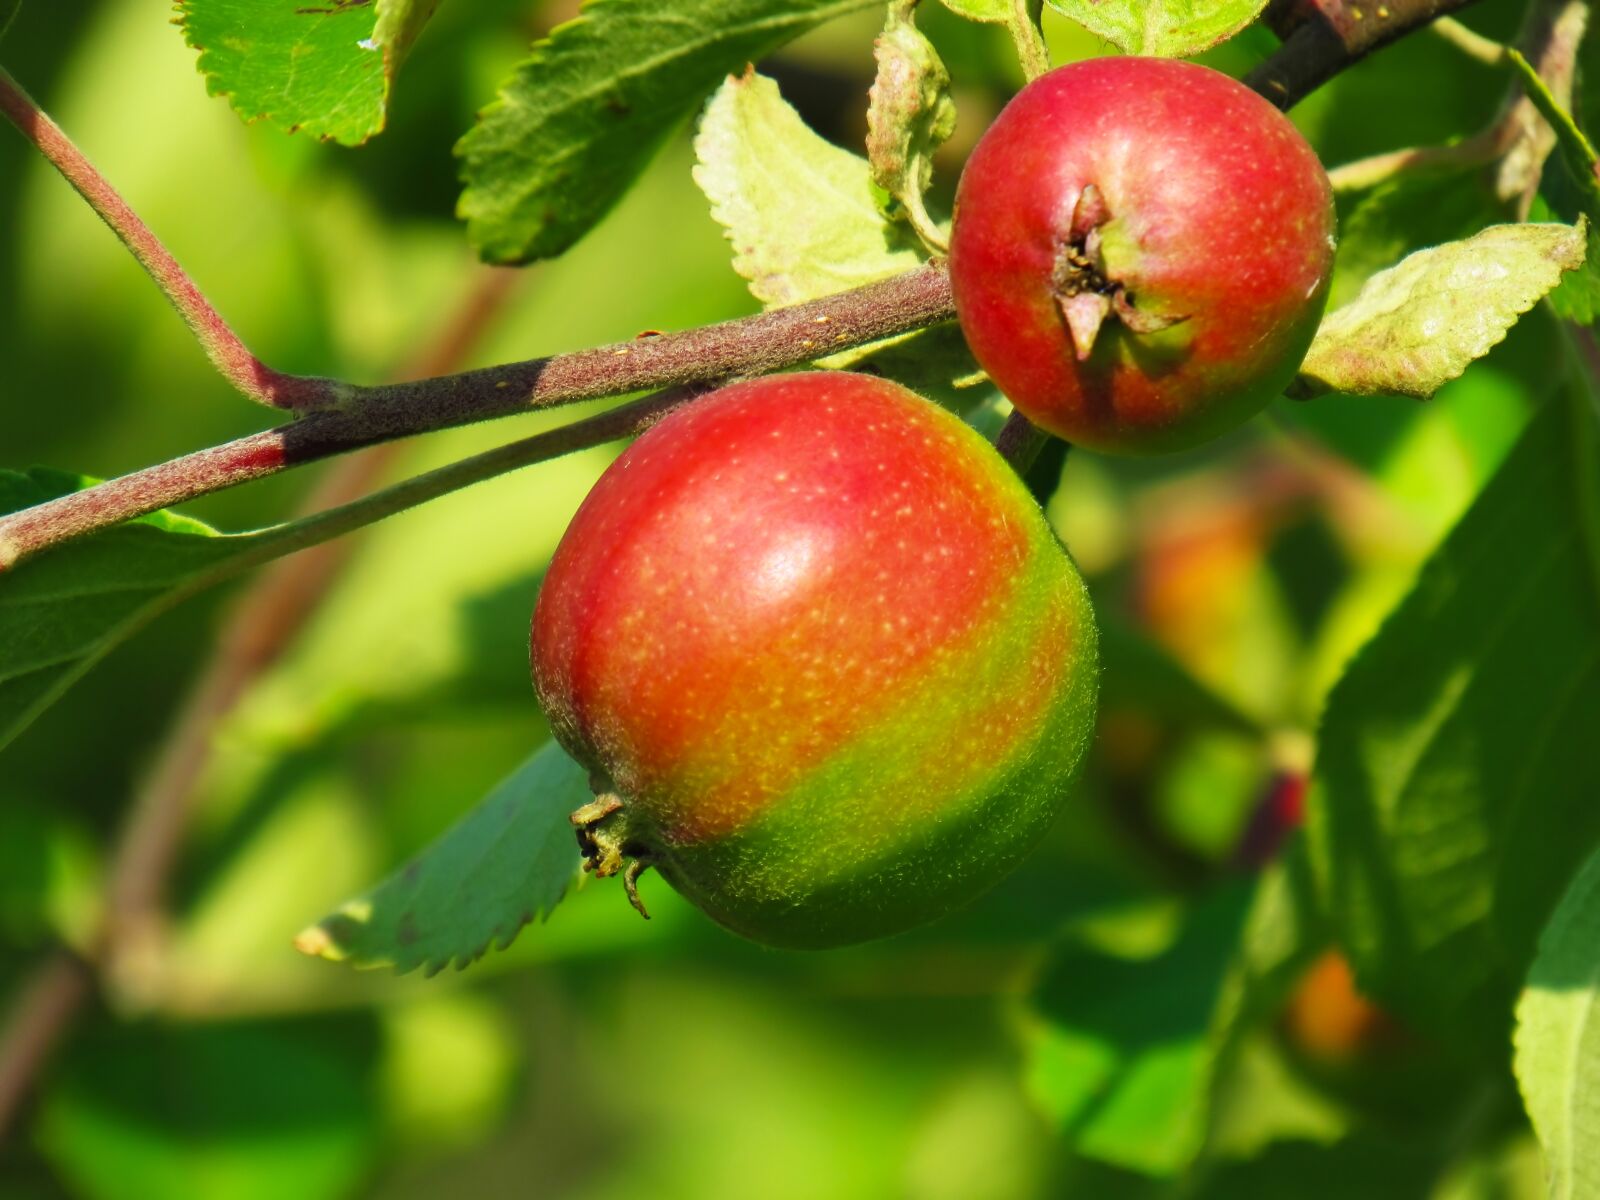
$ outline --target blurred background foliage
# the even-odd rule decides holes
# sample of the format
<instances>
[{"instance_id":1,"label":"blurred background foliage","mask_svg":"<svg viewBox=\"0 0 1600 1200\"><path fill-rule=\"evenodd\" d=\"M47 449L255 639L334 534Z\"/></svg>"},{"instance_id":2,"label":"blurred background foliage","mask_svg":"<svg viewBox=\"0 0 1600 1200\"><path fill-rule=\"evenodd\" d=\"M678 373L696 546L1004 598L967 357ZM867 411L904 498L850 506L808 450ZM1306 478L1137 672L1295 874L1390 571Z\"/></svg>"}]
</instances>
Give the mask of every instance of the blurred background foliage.
<instances>
[{"instance_id":1,"label":"blurred background foliage","mask_svg":"<svg viewBox=\"0 0 1600 1200\"><path fill-rule=\"evenodd\" d=\"M1206 1025L1244 906L1239 850L1265 796L1291 795L1324 694L1480 489L1561 374L1553 327L1537 312L1432 403L1341 397L1279 406L1234 437L1190 455L1137 463L1071 455L1047 510L1094 585L1108 644L1102 729L1080 800L1020 874L963 914L889 942L807 956L764 951L727 936L655 882L646 926L610 884L586 887L506 952L432 980L354 973L296 955L292 934L429 842L546 737L525 673L526 625L541 571L571 513L614 450L588 452L472 488L367 530L324 606L227 721L204 779L177 881L169 950L126 978L74 1036L0 1160L0 1197L111 1200L478 1196L1018 1200L1043 1196L1504 1197L1540 1194L1538 1161L1509 1083L1363 1001L1335 949L1295 962L1286 1002L1254 1023L1218 1078L1202 1078ZM576 9L565 0L443 4L402 74L389 132L355 152L244 126L206 89L162 8L137 0L49 0L25 5L5 45L5 61L146 218L266 361L287 370L375 380L400 367L483 280L451 213L458 187L450 147L534 38ZM0 460L113 475L260 427L267 415L232 396L132 261L48 167L11 135L0 136ZM117 651L0 757L0 999L52 941L94 922L106 848L244 580L184 605ZM693 183L685 129L618 209L564 258L526 270L473 356L486 363L592 345L755 311ZM1305 102L1293 115L1329 164L1479 128L1499 105L1499 79L1423 34L1372 57ZM763 65L816 129L860 149L877 13L827 25ZM1470 198L1368 193L1344 212L1338 296L1411 248L1453 237L1477 218ZM923 24L951 66L962 123L938 160L945 204L964 152L1020 80L1005 36L925 5ZM311 468L197 502L194 515L236 530L285 518L324 468ZM519 436L551 418L530 417L407 443L385 469L398 477ZM1254 28L1207 58L1239 74L1276 44ZM1056 62L1107 50L1047 11ZM1490 0L1468 14L1480 31L1508 37L1521 6ZM1201 1172L1172 1178L1197 1138L1210 1149Z\"/></svg>"}]
</instances>

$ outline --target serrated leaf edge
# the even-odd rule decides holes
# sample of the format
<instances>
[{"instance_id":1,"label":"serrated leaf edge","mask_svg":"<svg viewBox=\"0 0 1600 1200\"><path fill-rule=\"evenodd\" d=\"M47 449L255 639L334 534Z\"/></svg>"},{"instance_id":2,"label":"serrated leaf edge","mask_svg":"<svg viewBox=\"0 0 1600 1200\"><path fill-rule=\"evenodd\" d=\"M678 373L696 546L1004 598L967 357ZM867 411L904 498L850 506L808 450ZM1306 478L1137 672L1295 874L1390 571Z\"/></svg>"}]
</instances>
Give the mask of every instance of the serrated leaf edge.
<instances>
[{"instance_id":1,"label":"serrated leaf edge","mask_svg":"<svg viewBox=\"0 0 1600 1200\"><path fill-rule=\"evenodd\" d=\"M268 111L252 111L252 107L242 104L237 94L222 83L218 72L207 63L212 52L197 42L187 20L188 10L192 0L173 0L174 15L170 21L181 30L186 45L197 53L196 66L203 78L208 96L223 99L244 124L249 125L264 121L290 135L301 133L305 123L285 123L278 114ZM345 141L333 134L315 134L318 140L348 147L360 146L382 133L387 127L394 74L388 51L384 49L383 83L377 126L355 141ZM379 15L374 4L374 31Z\"/></svg>"}]
</instances>

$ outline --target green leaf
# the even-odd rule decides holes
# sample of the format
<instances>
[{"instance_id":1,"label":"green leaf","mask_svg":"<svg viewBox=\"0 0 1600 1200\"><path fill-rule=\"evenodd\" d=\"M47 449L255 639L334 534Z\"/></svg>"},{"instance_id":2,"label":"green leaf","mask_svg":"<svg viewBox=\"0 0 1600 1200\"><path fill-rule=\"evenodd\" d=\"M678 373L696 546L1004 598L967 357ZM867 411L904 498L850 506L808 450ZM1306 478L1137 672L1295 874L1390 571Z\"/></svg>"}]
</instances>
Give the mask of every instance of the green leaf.
<instances>
[{"instance_id":1,"label":"green leaf","mask_svg":"<svg viewBox=\"0 0 1600 1200\"><path fill-rule=\"evenodd\" d=\"M1594 715L1600 708L1600 453L1593 416L1579 397L1548 401L1466 516L1424 566L1413 589L1350 666L1329 697L1320 735L1310 826L1325 894L1364 991L1422 1029L1453 1020L1498 1042L1505 1004L1524 977L1539 932L1571 874L1600 838L1600 758L1593 753Z\"/></svg>"},{"instance_id":2,"label":"green leaf","mask_svg":"<svg viewBox=\"0 0 1600 1200\"><path fill-rule=\"evenodd\" d=\"M1551 1200L1589 1200L1600 1195L1600 1099L1600 942L1600 852L1591 856L1567 891L1545 929L1517 1011L1515 1067L1528 1112L1544 1152Z\"/></svg>"},{"instance_id":3,"label":"green leaf","mask_svg":"<svg viewBox=\"0 0 1600 1200\"><path fill-rule=\"evenodd\" d=\"M11 24L21 8L22 0L0 0L0 39L3 39Z\"/></svg>"},{"instance_id":4,"label":"green leaf","mask_svg":"<svg viewBox=\"0 0 1600 1200\"><path fill-rule=\"evenodd\" d=\"M307 0L299 4L280 0L179 0L178 9L186 41L200 53L199 66L210 94L224 96L244 121L264 120L285 132L305 132L348 145L357 145L383 130L395 74L439 0Z\"/></svg>"},{"instance_id":5,"label":"green leaf","mask_svg":"<svg viewBox=\"0 0 1600 1200\"><path fill-rule=\"evenodd\" d=\"M38 1127L38 1144L74 1195L90 1200L190 1200L201 1196L243 1200L335 1200L353 1193L377 1147L369 1079L378 1048L371 1016L356 1016L242 1025L213 1023L187 1027L144 1024L118 1027L82 1040L43 1100Z\"/></svg>"},{"instance_id":6,"label":"green leaf","mask_svg":"<svg viewBox=\"0 0 1600 1200\"><path fill-rule=\"evenodd\" d=\"M877 72L869 96L867 150L873 183L897 203L896 215L903 215L931 247L943 248L948 240L925 209L924 197L932 178L932 153L954 132L957 113L948 93L951 78L932 43L915 26L910 5L890 4L884 33L874 43Z\"/></svg>"},{"instance_id":7,"label":"green leaf","mask_svg":"<svg viewBox=\"0 0 1600 1200\"><path fill-rule=\"evenodd\" d=\"M1127 53L1171 57L1193 56L1232 36L1254 20L1265 6L1266 0L1049 0L1051 7L1087 28L1091 33L1108 40Z\"/></svg>"},{"instance_id":8,"label":"green leaf","mask_svg":"<svg viewBox=\"0 0 1600 1200\"><path fill-rule=\"evenodd\" d=\"M1148 960L1118 957L1084 944L1063 947L1052 959L1033 998L1029 1029L1029 1086L1052 1120L1061 1128L1079 1154L1161 1177L1176 1174L1191 1162L1203 1143L1212 1060L1210 1030L1250 898L1249 888L1234 885L1197 906L1169 947Z\"/></svg>"},{"instance_id":9,"label":"green leaf","mask_svg":"<svg viewBox=\"0 0 1600 1200\"><path fill-rule=\"evenodd\" d=\"M0 729L0 745L7 743L107 652L155 616L205 584L220 565L242 552L241 540L221 537L203 523L160 512L63 546L0 573ZM0 471L0 513L16 511L94 483L93 479L37 468L27 472Z\"/></svg>"},{"instance_id":10,"label":"green leaf","mask_svg":"<svg viewBox=\"0 0 1600 1200\"><path fill-rule=\"evenodd\" d=\"M1559 316L1588 325L1600 317L1600 181L1596 151L1580 127L1525 58L1513 48L1507 55L1522 79L1526 93L1555 132L1564 171L1558 176L1545 175L1551 192L1548 202L1544 195L1536 196L1532 217L1542 218L1554 211L1581 211L1590 223L1585 267L1568 275L1550 297L1551 305ZM1586 38L1583 45L1587 48L1593 39Z\"/></svg>"},{"instance_id":11,"label":"green leaf","mask_svg":"<svg viewBox=\"0 0 1600 1200\"><path fill-rule=\"evenodd\" d=\"M1550 306L1557 316L1587 326L1600 318L1600 219L1585 214L1588 224L1585 260L1582 267L1564 275L1559 286L1547 295ZM1563 209L1556 207L1541 194L1536 196L1530 211L1530 221L1562 220ZM1574 206L1571 213L1575 218L1580 208Z\"/></svg>"},{"instance_id":12,"label":"green leaf","mask_svg":"<svg viewBox=\"0 0 1600 1200\"><path fill-rule=\"evenodd\" d=\"M875 201L868 161L833 145L809 129L769 78L749 72L726 80L706 108L695 143L697 161L693 177L711 202L713 218L724 227L734 248L734 269L749 282L751 292L767 306L789 305L857 287L915 268L924 259L920 248L904 227L886 222Z\"/></svg>"},{"instance_id":13,"label":"green leaf","mask_svg":"<svg viewBox=\"0 0 1600 1200\"><path fill-rule=\"evenodd\" d=\"M1191 674L1166 651L1112 610L1100 618L1100 649L1103 675L1101 712L1120 707L1163 717L1189 729L1218 729L1264 738L1267 732L1261 722L1222 697Z\"/></svg>"},{"instance_id":14,"label":"green leaf","mask_svg":"<svg viewBox=\"0 0 1600 1200\"><path fill-rule=\"evenodd\" d=\"M1501 341L1515 320L1558 284L1562 274L1584 262L1586 230L1580 225L1522 224L1492 226L1467 239L1415 252L1391 269L1370 277L1355 300L1326 317L1300 370L1299 387L1306 394L1334 391L1365 395L1392 394L1426 398Z\"/></svg>"},{"instance_id":15,"label":"green leaf","mask_svg":"<svg viewBox=\"0 0 1600 1200\"><path fill-rule=\"evenodd\" d=\"M1441 170L1424 173L1404 173L1373 188L1340 217L1334 279L1329 302L1331 312L1353 299L1370 276L1394 265L1414 251L1471 236L1504 217L1481 172Z\"/></svg>"},{"instance_id":16,"label":"green leaf","mask_svg":"<svg viewBox=\"0 0 1600 1200\"><path fill-rule=\"evenodd\" d=\"M391 966L400 974L422 966L431 975L454 962L459 970L483 956L491 947L506 948L533 919L548 916L575 878L580 860L568 815L592 798L586 772L551 741L532 756L461 821L394 875L302 933L295 943L303 952L361 967Z\"/></svg>"},{"instance_id":17,"label":"green leaf","mask_svg":"<svg viewBox=\"0 0 1600 1200\"><path fill-rule=\"evenodd\" d=\"M1563 161L1573 181L1584 195L1586 208L1592 220L1600 219L1600 177L1595 173L1600 157L1587 137L1527 59L1516 48L1509 48L1507 57L1521 78L1525 92L1555 133Z\"/></svg>"},{"instance_id":18,"label":"green leaf","mask_svg":"<svg viewBox=\"0 0 1600 1200\"><path fill-rule=\"evenodd\" d=\"M706 107L695 142L697 163L693 174L734 248L734 269L749 282L751 292L769 308L797 303L864 285L912 269L922 263L925 251L906 226L887 221L877 203L868 162L815 134L780 94L775 82L752 71L726 80ZM959 331L951 324L826 357L823 366L853 366L894 379L958 411L970 411L998 393L982 377ZM819 337L819 354L828 345Z\"/></svg>"},{"instance_id":19,"label":"green leaf","mask_svg":"<svg viewBox=\"0 0 1600 1200\"><path fill-rule=\"evenodd\" d=\"M1012 0L941 0L946 8L960 16L973 21L989 23L1007 23L1012 17Z\"/></svg>"},{"instance_id":20,"label":"green leaf","mask_svg":"<svg viewBox=\"0 0 1600 1200\"><path fill-rule=\"evenodd\" d=\"M615 203L669 135L726 76L830 18L871 6L872 0L588 0L579 16L538 44L458 146L467 186L458 205L473 242L486 262L515 263L556 256L582 237Z\"/></svg>"},{"instance_id":21,"label":"green leaf","mask_svg":"<svg viewBox=\"0 0 1600 1200\"><path fill-rule=\"evenodd\" d=\"M1358 1195L1363 1200L1417 1200L1438 1195L1432 1188L1441 1172L1441 1154L1431 1146L1414 1144L1387 1131L1363 1131L1330 1145L1296 1139L1272 1143L1257 1158L1220 1164L1191 1195L1198 1200L1347 1200Z\"/></svg>"}]
</instances>

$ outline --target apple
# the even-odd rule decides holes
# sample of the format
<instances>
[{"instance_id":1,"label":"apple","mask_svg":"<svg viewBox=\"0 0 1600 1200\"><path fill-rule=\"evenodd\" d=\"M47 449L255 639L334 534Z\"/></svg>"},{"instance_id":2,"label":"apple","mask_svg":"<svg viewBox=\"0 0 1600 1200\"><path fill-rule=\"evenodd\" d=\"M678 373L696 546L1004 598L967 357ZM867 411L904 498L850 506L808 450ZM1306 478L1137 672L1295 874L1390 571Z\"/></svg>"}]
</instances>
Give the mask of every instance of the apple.
<instances>
[{"instance_id":1,"label":"apple","mask_svg":"<svg viewBox=\"0 0 1600 1200\"><path fill-rule=\"evenodd\" d=\"M1020 480L990 445L953 415L896 384L860 373L806 372L732 384L670 415L620 455L585 500L556 551L533 616L531 654L535 690L560 744L591 772L597 799L573 815L589 867L601 876L624 871L630 890L648 865L723 926L771 946L825 947L887 935L935 918L976 895L1018 865L1065 802L1092 732L1097 687L1096 631L1082 579Z\"/></svg>"},{"instance_id":2,"label":"apple","mask_svg":"<svg viewBox=\"0 0 1600 1200\"><path fill-rule=\"evenodd\" d=\"M1320 161L1286 116L1242 84L1207 67L1162 58L1112 57L1066 65L1037 78L1014 98L976 144L959 181L948 262L958 319L973 353L1001 391L1035 424L1073 443L1106 453L1147 454L1190 448L1242 423L1283 391L1306 353L1325 305L1334 252L1334 200Z\"/></svg>"}]
</instances>

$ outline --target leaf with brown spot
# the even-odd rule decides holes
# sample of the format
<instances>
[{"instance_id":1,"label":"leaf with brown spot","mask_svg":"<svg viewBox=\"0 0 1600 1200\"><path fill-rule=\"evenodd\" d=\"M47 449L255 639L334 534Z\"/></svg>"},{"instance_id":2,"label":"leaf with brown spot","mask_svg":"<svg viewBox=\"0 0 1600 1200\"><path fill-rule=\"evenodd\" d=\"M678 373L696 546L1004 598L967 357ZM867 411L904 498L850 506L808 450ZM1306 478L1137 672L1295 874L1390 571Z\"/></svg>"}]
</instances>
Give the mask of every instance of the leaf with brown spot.
<instances>
[{"instance_id":1,"label":"leaf with brown spot","mask_svg":"<svg viewBox=\"0 0 1600 1200\"><path fill-rule=\"evenodd\" d=\"M533 755L463 819L409 863L367 893L348 902L295 939L301 952L364 968L390 966L401 974L422 966L431 975L453 963L463 968L497 946L503 949L535 918L548 916L575 878L581 860L567 814L591 799L587 773L551 741Z\"/></svg>"}]
</instances>

